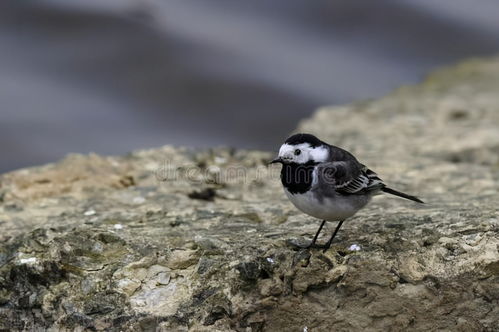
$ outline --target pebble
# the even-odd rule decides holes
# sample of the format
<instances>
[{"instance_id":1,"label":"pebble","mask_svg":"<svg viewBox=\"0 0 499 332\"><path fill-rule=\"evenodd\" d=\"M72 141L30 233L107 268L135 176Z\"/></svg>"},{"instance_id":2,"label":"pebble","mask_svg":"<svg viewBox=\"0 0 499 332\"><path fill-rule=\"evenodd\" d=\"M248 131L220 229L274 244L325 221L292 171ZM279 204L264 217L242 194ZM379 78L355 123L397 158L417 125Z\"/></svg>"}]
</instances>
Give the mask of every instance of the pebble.
<instances>
[{"instance_id":1,"label":"pebble","mask_svg":"<svg viewBox=\"0 0 499 332\"><path fill-rule=\"evenodd\" d=\"M356 244L352 244L348 249L348 250L353 251L360 251L361 249L361 247L360 246Z\"/></svg>"},{"instance_id":2,"label":"pebble","mask_svg":"<svg viewBox=\"0 0 499 332\"><path fill-rule=\"evenodd\" d=\"M91 216L96 214L96 211L91 209L92 210L88 210L84 212L84 215L87 216Z\"/></svg>"}]
</instances>

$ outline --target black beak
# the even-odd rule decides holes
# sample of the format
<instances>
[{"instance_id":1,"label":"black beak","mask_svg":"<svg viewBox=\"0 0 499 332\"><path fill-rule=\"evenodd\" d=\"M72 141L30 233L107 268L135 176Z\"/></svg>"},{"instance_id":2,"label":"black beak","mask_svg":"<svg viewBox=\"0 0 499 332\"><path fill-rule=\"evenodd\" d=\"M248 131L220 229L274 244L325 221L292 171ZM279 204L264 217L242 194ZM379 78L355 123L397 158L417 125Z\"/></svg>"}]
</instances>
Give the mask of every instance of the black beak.
<instances>
[{"instance_id":1,"label":"black beak","mask_svg":"<svg viewBox=\"0 0 499 332\"><path fill-rule=\"evenodd\" d=\"M279 163L283 163L283 160L279 157L276 158L269 162L269 164Z\"/></svg>"}]
</instances>

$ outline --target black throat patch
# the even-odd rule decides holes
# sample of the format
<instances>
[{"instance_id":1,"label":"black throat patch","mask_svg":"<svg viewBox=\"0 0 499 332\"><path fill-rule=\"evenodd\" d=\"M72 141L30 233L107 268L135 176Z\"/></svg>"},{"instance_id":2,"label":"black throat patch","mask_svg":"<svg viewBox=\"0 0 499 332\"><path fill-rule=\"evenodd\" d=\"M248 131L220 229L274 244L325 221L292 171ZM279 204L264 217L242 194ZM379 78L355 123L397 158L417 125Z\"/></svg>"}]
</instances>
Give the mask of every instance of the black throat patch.
<instances>
[{"instance_id":1,"label":"black throat patch","mask_svg":"<svg viewBox=\"0 0 499 332\"><path fill-rule=\"evenodd\" d=\"M313 179L313 171L315 167L318 163L314 161L310 161L305 164L289 163L291 164L283 164L281 172L281 180L284 187L292 194L301 194L307 192L311 188Z\"/></svg>"}]
</instances>

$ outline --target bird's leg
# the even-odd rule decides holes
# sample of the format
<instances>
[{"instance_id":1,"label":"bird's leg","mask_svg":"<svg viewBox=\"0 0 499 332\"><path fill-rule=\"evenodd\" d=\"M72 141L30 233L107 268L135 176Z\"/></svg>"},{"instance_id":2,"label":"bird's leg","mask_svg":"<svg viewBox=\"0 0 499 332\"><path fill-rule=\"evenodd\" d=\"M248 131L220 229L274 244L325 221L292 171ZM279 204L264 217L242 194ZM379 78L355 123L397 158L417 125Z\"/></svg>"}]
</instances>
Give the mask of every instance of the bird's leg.
<instances>
[{"instance_id":1,"label":"bird's leg","mask_svg":"<svg viewBox=\"0 0 499 332\"><path fill-rule=\"evenodd\" d=\"M341 227L344 220L340 220L336 228L331 237L325 245L324 248L323 252L325 253L330 247L333 240L337 233Z\"/></svg>"},{"instance_id":2,"label":"bird's leg","mask_svg":"<svg viewBox=\"0 0 499 332\"><path fill-rule=\"evenodd\" d=\"M288 241L289 244L295 247L297 247L303 249L318 248L322 248L325 246L317 244L316 245L316 241L323 227L326 222L326 220L323 220L311 243L307 245L297 243L292 240Z\"/></svg>"},{"instance_id":3,"label":"bird's leg","mask_svg":"<svg viewBox=\"0 0 499 332\"><path fill-rule=\"evenodd\" d=\"M309 248L314 247L317 239L326 221L327 220L323 220L321 224L312 241L306 248L308 249Z\"/></svg>"}]
</instances>

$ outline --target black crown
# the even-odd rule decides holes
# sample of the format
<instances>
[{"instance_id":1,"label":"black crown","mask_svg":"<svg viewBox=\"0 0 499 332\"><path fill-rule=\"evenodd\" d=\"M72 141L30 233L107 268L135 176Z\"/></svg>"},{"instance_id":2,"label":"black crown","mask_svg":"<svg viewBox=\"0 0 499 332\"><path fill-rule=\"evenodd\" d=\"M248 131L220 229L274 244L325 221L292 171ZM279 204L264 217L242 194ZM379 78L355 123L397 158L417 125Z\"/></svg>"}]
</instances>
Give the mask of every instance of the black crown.
<instances>
[{"instance_id":1,"label":"black crown","mask_svg":"<svg viewBox=\"0 0 499 332\"><path fill-rule=\"evenodd\" d=\"M316 147L320 146L324 144L322 141L313 135L309 134L302 133L298 133L298 134L293 135L286 140L285 143L291 145L296 145L304 143L308 143L312 147Z\"/></svg>"}]
</instances>

